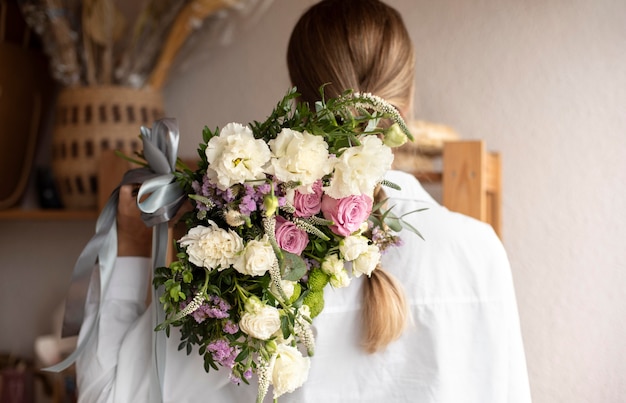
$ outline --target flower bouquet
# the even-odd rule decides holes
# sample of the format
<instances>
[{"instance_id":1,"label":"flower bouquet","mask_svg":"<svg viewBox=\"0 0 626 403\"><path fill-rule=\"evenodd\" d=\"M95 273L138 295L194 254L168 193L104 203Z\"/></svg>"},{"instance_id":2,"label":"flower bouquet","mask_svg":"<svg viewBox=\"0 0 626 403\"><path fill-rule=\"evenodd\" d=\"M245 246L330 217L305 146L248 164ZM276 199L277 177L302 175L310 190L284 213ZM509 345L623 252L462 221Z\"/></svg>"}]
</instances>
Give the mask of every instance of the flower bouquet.
<instances>
[{"instance_id":1,"label":"flower bouquet","mask_svg":"<svg viewBox=\"0 0 626 403\"><path fill-rule=\"evenodd\" d=\"M183 217L188 232L176 242L177 259L167 267L156 268L154 286L162 288L161 303L167 318L156 328L169 334L172 326L181 328L181 348L190 354L197 345L206 371L227 368L234 383L247 383L255 373L258 378L258 402L262 401L271 384L275 399L300 387L307 379L314 343L311 324L324 309L324 287L348 287L353 277L368 276L375 270L385 249L399 243L397 233L406 223L385 207L385 200L374 203L374 191L381 185L396 186L383 180L394 158L390 147L401 145L410 135L401 117L391 105L374 95L346 92L340 97L317 102L313 111L307 104L294 102L299 94L292 88L264 122L255 122L247 126L232 122L219 130L204 129L197 171L183 167L173 173L194 207Z\"/></svg>"}]
</instances>

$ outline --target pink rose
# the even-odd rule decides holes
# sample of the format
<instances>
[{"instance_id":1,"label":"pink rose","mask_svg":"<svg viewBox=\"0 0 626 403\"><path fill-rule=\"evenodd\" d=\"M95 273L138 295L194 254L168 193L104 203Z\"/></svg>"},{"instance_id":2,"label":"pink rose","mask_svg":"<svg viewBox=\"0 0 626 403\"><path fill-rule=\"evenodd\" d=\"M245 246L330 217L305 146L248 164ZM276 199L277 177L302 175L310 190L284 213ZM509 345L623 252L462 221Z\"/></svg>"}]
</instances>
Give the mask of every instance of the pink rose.
<instances>
[{"instance_id":1,"label":"pink rose","mask_svg":"<svg viewBox=\"0 0 626 403\"><path fill-rule=\"evenodd\" d=\"M308 235L305 231L300 229L292 222L280 216L276 216L276 227L275 234L278 245L286 251L299 255L301 254L308 244L309 240Z\"/></svg>"},{"instance_id":2,"label":"pink rose","mask_svg":"<svg viewBox=\"0 0 626 403\"><path fill-rule=\"evenodd\" d=\"M320 212L322 196L322 182L319 180L312 185L313 193L304 194L296 190L294 196L294 206L296 210L294 215L298 217L310 217Z\"/></svg>"},{"instance_id":3,"label":"pink rose","mask_svg":"<svg viewBox=\"0 0 626 403\"><path fill-rule=\"evenodd\" d=\"M323 196L321 209L325 218L334 222L334 225L330 226L331 231L338 235L347 236L359 229L362 223L369 217L372 207L372 199L368 196L363 194L361 195L353 195L339 199L335 199L327 195Z\"/></svg>"}]
</instances>

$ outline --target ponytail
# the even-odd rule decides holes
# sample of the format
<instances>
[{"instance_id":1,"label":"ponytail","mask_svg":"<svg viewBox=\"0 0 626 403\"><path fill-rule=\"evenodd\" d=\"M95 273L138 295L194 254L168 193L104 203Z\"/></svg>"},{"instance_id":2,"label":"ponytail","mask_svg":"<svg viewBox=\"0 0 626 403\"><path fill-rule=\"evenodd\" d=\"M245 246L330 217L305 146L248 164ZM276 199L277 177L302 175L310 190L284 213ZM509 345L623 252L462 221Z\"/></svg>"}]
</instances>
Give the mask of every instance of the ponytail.
<instances>
[{"instance_id":1,"label":"ponytail","mask_svg":"<svg viewBox=\"0 0 626 403\"><path fill-rule=\"evenodd\" d=\"M364 325L364 330L362 338L362 345L366 352L373 353L383 349L389 344L399 338L406 327L409 315L404 290L398 281L389 273L379 266L372 272L370 277L365 282L363 290L362 318Z\"/></svg>"},{"instance_id":2,"label":"ponytail","mask_svg":"<svg viewBox=\"0 0 626 403\"><path fill-rule=\"evenodd\" d=\"M363 290L362 299L362 316L364 327L362 342L364 349L369 353L373 353L383 349L390 343L400 337L406 327L409 316L407 303L404 290L399 282L379 264L372 272L370 277L366 279ZM374 203L378 204L388 198L379 184L374 191Z\"/></svg>"}]
</instances>

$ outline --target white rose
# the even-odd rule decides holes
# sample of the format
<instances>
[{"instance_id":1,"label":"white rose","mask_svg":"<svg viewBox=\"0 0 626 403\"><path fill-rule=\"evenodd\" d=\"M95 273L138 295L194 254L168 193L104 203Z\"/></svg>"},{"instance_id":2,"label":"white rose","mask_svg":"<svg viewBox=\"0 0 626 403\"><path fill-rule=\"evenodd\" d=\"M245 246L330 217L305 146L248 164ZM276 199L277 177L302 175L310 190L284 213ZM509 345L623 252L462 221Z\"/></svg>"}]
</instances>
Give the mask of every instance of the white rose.
<instances>
[{"instance_id":1,"label":"white rose","mask_svg":"<svg viewBox=\"0 0 626 403\"><path fill-rule=\"evenodd\" d=\"M351 235L341 240L339 246L339 250L344 259L348 261L352 261L359 257L363 253L367 252L369 240L365 237L361 235Z\"/></svg>"},{"instance_id":2,"label":"white rose","mask_svg":"<svg viewBox=\"0 0 626 403\"><path fill-rule=\"evenodd\" d=\"M241 184L248 181L265 179L264 168L271 156L269 148L263 140L254 138L252 131L247 127L237 123L229 123L220 132L219 136L211 138L205 151L209 165L207 169L207 175L222 191L235 184Z\"/></svg>"},{"instance_id":3,"label":"white rose","mask_svg":"<svg viewBox=\"0 0 626 403\"><path fill-rule=\"evenodd\" d=\"M239 273L255 276L262 276L267 272L276 261L276 255L266 235L260 240L253 240L249 241L245 248L233 265L233 266Z\"/></svg>"},{"instance_id":4,"label":"white rose","mask_svg":"<svg viewBox=\"0 0 626 403\"><path fill-rule=\"evenodd\" d=\"M333 275L341 272L344 268L344 262L337 254L327 255L321 265L322 271L332 276Z\"/></svg>"},{"instance_id":5,"label":"white rose","mask_svg":"<svg viewBox=\"0 0 626 403\"><path fill-rule=\"evenodd\" d=\"M332 165L329 159L328 146L323 137L310 134L306 132L300 132L289 129L283 129L276 138L270 141L269 145L272 151L271 165L268 169L268 173L275 175L280 181L285 182L293 181L301 183L300 190L306 193L312 192L312 184L317 180L332 171Z\"/></svg>"},{"instance_id":6,"label":"white rose","mask_svg":"<svg viewBox=\"0 0 626 403\"><path fill-rule=\"evenodd\" d=\"M280 320L279 311L273 307L264 305L253 312L245 312L240 319L239 326L242 331L251 336L261 340L267 340L280 329Z\"/></svg>"},{"instance_id":7,"label":"white rose","mask_svg":"<svg viewBox=\"0 0 626 403\"><path fill-rule=\"evenodd\" d=\"M348 148L335 160L333 176L328 187L323 190L330 196L336 199L340 199L352 195L358 195L362 194L371 195L376 184L383 178L385 173L390 169L393 161L393 155L391 149L383 144L381 140L377 137L369 134L361 139L361 145Z\"/></svg>"},{"instance_id":8,"label":"white rose","mask_svg":"<svg viewBox=\"0 0 626 403\"><path fill-rule=\"evenodd\" d=\"M352 268L352 272L355 277L360 277L363 273L369 277L373 271L379 263L381 258L381 254L378 247L375 245L369 245L367 251L363 253L356 258L353 263Z\"/></svg>"},{"instance_id":9,"label":"white rose","mask_svg":"<svg viewBox=\"0 0 626 403\"><path fill-rule=\"evenodd\" d=\"M310 366L310 358L303 356L297 348L283 344L277 345L277 357L274 365L272 374L273 396L276 399L285 393L290 393L304 384L308 377Z\"/></svg>"},{"instance_id":10,"label":"white rose","mask_svg":"<svg viewBox=\"0 0 626 403\"><path fill-rule=\"evenodd\" d=\"M293 295L295 290L295 286L296 282L294 281L284 280L280 280L281 287L287 299L290 299ZM273 281L270 287L271 292L275 295L280 295L278 290L275 284L274 285Z\"/></svg>"},{"instance_id":11,"label":"white rose","mask_svg":"<svg viewBox=\"0 0 626 403\"><path fill-rule=\"evenodd\" d=\"M344 288L350 285L351 279L349 276L348 272L344 269L343 270L337 273L335 273L330 276L329 281L332 287L337 288Z\"/></svg>"},{"instance_id":12,"label":"white rose","mask_svg":"<svg viewBox=\"0 0 626 403\"><path fill-rule=\"evenodd\" d=\"M210 227L201 226L197 226L189 230L188 233L179 240L180 245L186 249L190 262L198 266L210 269L218 268L223 270L229 267L233 264L244 247L242 238L232 230L225 230L217 226L214 222L209 220Z\"/></svg>"}]
</instances>

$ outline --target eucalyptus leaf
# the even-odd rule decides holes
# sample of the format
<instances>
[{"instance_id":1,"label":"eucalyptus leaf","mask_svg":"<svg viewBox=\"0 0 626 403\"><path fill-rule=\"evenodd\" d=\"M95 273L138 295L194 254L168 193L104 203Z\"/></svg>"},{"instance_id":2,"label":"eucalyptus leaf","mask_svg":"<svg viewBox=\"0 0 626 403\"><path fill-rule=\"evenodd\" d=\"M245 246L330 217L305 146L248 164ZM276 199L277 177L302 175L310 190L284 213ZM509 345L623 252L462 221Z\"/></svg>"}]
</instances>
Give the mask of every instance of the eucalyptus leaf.
<instances>
[{"instance_id":1,"label":"eucalyptus leaf","mask_svg":"<svg viewBox=\"0 0 626 403\"><path fill-rule=\"evenodd\" d=\"M297 281L301 278L306 274L307 268L305 261L299 256L289 252L283 250L283 258L280 265L281 273L283 279L291 281Z\"/></svg>"},{"instance_id":2,"label":"eucalyptus leaf","mask_svg":"<svg viewBox=\"0 0 626 403\"><path fill-rule=\"evenodd\" d=\"M390 216L392 217L387 217L385 220L385 225L386 223L389 227L389 228L396 232L398 232L402 231L403 226L399 219L394 216Z\"/></svg>"}]
</instances>

